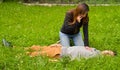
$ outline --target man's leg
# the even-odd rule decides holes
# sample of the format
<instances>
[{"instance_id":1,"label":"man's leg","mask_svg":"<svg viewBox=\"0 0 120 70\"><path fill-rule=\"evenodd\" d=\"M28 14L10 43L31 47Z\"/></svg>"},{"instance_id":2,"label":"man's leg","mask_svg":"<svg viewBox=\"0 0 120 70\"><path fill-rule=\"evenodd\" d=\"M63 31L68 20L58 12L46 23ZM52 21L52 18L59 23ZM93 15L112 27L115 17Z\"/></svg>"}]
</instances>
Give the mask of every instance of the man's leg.
<instances>
[{"instance_id":1,"label":"man's leg","mask_svg":"<svg viewBox=\"0 0 120 70\"><path fill-rule=\"evenodd\" d=\"M33 51L38 51L44 47L42 47L37 45L33 45L33 46L25 48L25 50L27 50L30 51L28 50Z\"/></svg>"}]
</instances>

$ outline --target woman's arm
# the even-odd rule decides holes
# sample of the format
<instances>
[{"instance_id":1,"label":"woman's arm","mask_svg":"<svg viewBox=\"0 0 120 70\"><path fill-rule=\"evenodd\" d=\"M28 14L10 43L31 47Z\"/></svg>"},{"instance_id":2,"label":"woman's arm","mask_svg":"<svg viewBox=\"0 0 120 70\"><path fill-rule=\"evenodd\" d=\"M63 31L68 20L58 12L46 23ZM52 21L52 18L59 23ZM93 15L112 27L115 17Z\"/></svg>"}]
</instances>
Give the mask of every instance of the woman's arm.
<instances>
[{"instance_id":1,"label":"woman's arm","mask_svg":"<svg viewBox=\"0 0 120 70\"><path fill-rule=\"evenodd\" d=\"M64 23L61 29L61 32L68 34L74 34L75 32L75 30L78 25L78 23L76 22L73 24L72 25L73 21L73 14L71 12L67 12L64 20Z\"/></svg>"},{"instance_id":2,"label":"woman's arm","mask_svg":"<svg viewBox=\"0 0 120 70\"><path fill-rule=\"evenodd\" d=\"M65 26L67 26L67 28L71 28L69 29L74 28L75 28L75 26L77 22L76 22L73 24L72 25L73 21L73 14L71 12L67 12L65 17L64 22Z\"/></svg>"},{"instance_id":3,"label":"woman's arm","mask_svg":"<svg viewBox=\"0 0 120 70\"><path fill-rule=\"evenodd\" d=\"M88 22L84 24L83 23L83 28L84 38L84 42L85 46L89 46L89 42L88 31Z\"/></svg>"}]
</instances>

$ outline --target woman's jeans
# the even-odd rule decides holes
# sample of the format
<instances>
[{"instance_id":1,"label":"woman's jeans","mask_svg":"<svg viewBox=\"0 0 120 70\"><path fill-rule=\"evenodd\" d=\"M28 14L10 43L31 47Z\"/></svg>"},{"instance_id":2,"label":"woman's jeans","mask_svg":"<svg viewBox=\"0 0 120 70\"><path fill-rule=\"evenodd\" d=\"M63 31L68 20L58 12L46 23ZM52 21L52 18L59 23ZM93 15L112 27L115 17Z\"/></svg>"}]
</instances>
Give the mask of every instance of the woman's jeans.
<instances>
[{"instance_id":1,"label":"woman's jeans","mask_svg":"<svg viewBox=\"0 0 120 70\"><path fill-rule=\"evenodd\" d=\"M80 33L80 32L77 34L71 35L60 32L59 31L60 38L60 42L63 47L70 47L70 39L72 39L75 46L84 46L84 41L83 43L82 37Z\"/></svg>"}]
</instances>

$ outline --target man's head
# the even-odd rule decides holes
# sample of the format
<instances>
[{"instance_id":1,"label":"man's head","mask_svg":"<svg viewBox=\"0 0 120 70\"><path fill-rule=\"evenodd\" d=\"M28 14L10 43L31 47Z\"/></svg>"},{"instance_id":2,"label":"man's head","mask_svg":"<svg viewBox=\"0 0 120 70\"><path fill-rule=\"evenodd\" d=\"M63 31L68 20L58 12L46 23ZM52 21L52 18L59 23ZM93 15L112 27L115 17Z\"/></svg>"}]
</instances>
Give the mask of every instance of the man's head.
<instances>
[{"instance_id":1,"label":"man's head","mask_svg":"<svg viewBox=\"0 0 120 70\"><path fill-rule=\"evenodd\" d=\"M113 51L109 50L105 50L101 52L103 56L104 55L115 56L117 54Z\"/></svg>"}]
</instances>

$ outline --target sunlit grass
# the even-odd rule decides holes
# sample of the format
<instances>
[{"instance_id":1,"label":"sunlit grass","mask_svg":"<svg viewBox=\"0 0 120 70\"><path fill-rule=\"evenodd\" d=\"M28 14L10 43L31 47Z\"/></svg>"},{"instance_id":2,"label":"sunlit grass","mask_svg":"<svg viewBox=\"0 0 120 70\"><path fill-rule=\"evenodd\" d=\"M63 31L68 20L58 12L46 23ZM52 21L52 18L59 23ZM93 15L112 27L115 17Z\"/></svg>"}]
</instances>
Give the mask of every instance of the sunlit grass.
<instances>
[{"instance_id":1,"label":"sunlit grass","mask_svg":"<svg viewBox=\"0 0 120 70\"><path fill-rule=\"evenodd\" d=\"M12 44L16 46L15 48L6 48L1 45L0 46L0 54L1 52L0 59L0 69L11 70L60 70L64 69L69 70L81 70L79 69L86 70L118 70L120 65L119 51L120 49L120 23L120 6L99 6L95 7L91 6L90 9L89 15L90 19L89 28L89 36L90 46L94 47L101 50L107 49L114 50L118 52L118 55L114 57L108 57L92 58L87 60L85 59L81 59L80 61L76 60L71 61L68 59L64 58L57 62L49 62L49 58L38 56L40 57L31 58L25 54L25 52L24 47L28 47L35 44L36 45L49 45L59 40L59 32L61 27L63 23L64 17L66 11L75 7L76 6L55 6L51 7L35 6L26 6L21 4L11 3L4 3L0 4L0 40L2 41L3 38L5 38L9 41L13 43ZM81 31L82 33L82 28Z\"/></svg>"}]
</instances>

